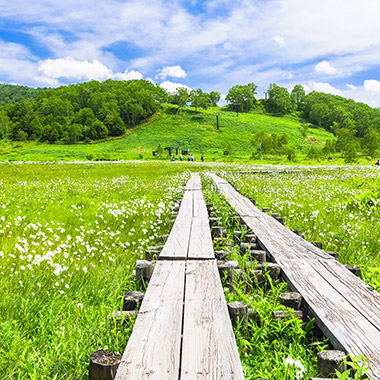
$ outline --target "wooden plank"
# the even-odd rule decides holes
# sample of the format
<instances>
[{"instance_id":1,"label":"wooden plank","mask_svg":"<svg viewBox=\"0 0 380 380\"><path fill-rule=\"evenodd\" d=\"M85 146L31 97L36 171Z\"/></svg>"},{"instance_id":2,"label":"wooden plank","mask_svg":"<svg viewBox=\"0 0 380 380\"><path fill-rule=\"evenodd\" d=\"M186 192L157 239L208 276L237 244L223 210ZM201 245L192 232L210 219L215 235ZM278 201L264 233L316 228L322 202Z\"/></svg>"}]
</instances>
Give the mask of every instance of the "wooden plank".
<instances>
[{"instance_id":1,"label":"wooden plank","mask_svg":"<svg viewBox=\"0 0 380 380\"><path fill-rule=\"evenodd\" d=\"M200 190L201 188L201 181L199 173L191 173L191 177L187 184L185 188L185 190Z\"/></svg>"},{"instance_id":2,"label":"wooden plank","mask_svg":"<svg viewBox=\"0 0 380 380\"><path fill-rule=\"evenodd\" d=\"M115 380L158 379L179 380L182 321L185 273L185 261L158 261L156 265L132 332L126 349L123 355Z\"/></svg>"},{"instance_id":3,"label":"wooden plank","mask_svg":"<svg viewBox=\"0 0 380 380\"><path fill-rule=\"evenodd\" d=\"M193 209L193 191L185 192L181 204L177 217L166 242L159 256L159 259L185 260L187 257L191 230Z\"/></svg>"},{"instance_id":4,"label":"wooden plank","mask_svg":"<svg viewBox=\"0 0 380 380\"><path fill-rule=\"evenodd\" d=\"M184 325L182 349L181 380L205 379L229 379L244 379L242 369L223 291L215 260L207 261L189 261L187 265L184 317Z\"/></svg>"},{"instance_id":5,"label":"wooden plank","mask_svg":"<svg viewBox=\"0 0 380 380\"><path fill-rule=\"evenodd\" d=\"M195 217L192 219L191 236L189 246L188 255L188 259L214 259L215 257L210 229L209 224L208 218Z\"/></svg>"},{"instance_id":6,"label":"wooden plank","mask_svg":"<svg viewBox=\"0 0 380 380\"><path fill-rule=\"evenodd\" d=\"M374 379L380 379L380 356L379 352L380 342L380 310L379 293L371 290L359 279L352 274L338 262L324 252L295 234L268 215L261 212L250 202L224 181L213 175L219 188L239 214L244 215L243 219L256 234L260 242L270 254L275 261L282 266L283 272L291 287L301 293L304 298L310 312L316 319L317 323L335 346L353 354L363 353L366 357L370 357L372 366L371 373Z\"/></svg>"},{"instance_id":7,"label":"wooden plank","mask_svg":"<svg viewBox=\"0 0 380 380\"><path fill-rule=\"evenodd\" d=\"M202 191L193 191L193 217L200 217L208 219L208 214L206 204L203 196Z\"/></svg>"}]
</instances>

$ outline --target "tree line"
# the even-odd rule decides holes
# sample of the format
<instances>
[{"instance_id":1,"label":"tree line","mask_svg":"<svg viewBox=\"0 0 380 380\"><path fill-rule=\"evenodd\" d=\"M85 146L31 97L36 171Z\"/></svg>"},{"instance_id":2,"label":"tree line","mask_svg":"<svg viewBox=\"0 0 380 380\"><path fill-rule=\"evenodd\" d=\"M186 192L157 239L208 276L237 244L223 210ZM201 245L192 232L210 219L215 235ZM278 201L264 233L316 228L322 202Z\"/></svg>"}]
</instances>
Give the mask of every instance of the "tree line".
<instances>
[{"instance_id":1,"label":"tree line","mask_svg":"<svg viewBox=\"0 0 380 380\"><path fill-rule=\"evenodd\" d=\"M134 126L151 115L158 109L160 100L166 93L163 89L145 80L119 81L107 80L103 82L93 81L51 89L41 89L35 98L27 98L13 104L7 104L0 109L0 138L8 138L15 141L35 140L53 143L57 142L74 143L81 141L99 140L111 136L120 136L124 134L126 129Z\"/></svg>"},{"instance_id":2,"label":"tree line","mask_svg":"<svg viewBox=\"0 0 380 380\"><path fill-rule=\"evenodd\" d=\"M229 90L226 100L229 108L238 112L259 111L278 116L283 116L289 114L294 114L302 119L303 123L300 129L301 135L305 140L307 128L314 126L323 128L336 136L336 141L327 141L322 151L327 155L337 151L349 160L355 158L360 151L373 158L377 155L380 142L380 108L372 108L366 104L338 96L314 91L306 95L304 88L298 84L290 92L285 88L274 84L270 84L265 94L265 98L257 100L255 96L257 87L253 82L246 85L236 85ZM263 141L259 149L261 153L265 147L273 151L274 142L270 143L270 136L259 136ZM318 155L318 149L311 148L310 156Z\"/></svg>"},{"instance_id":3,"label":"tree line","mask_svg":"<svg viewBox=\"0 0 380 380\"><path fill-rule=\"evenodd\" d=\"M0 85L0 101L6 104L0 107L0 138L6 138L16 141L32 140L71 143L103 139L107 137L122 136L127 129L136 125L157 111L161 103L170 103L178 106L178 112L184 107L190 105L196 110L217 105L221 96L216 90L206 94L202 89L190 90L184 87L178 87L175 93L169 93L157 84L144 80L118 81L109 79L103 82L93 81L50 89L29 89L24 86ZM300 131L304 142L308 128L314 126L323 128L335 135L336 139L325 143L324 152L332 153L336 150L346 157L354 157L360 151L375 158L380 141L380 110L339 96L316 92L306 95L304 88L300 85L295 85L291 92L273 83L268 86L264 99L257 99L257 85L250 83L244 85L236 85L229 89L226 100L229 109L239 112L261 112L277 116L293 114L301 118L303 122ZM261 142L258 151L261 156L268 148L272 151L288 146L283 137L272 137L263 135L258 138ZM319 153L314 149L313 155Z\"/></svg>"}]
</instances>

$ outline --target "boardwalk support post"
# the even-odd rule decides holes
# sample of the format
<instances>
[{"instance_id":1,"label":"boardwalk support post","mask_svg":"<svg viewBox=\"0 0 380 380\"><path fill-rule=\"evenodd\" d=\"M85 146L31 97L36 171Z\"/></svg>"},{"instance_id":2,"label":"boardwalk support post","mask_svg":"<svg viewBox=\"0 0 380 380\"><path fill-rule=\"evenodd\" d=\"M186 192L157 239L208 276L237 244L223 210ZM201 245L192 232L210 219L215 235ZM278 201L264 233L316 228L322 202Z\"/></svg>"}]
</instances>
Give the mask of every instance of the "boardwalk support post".
<instances>
[{"instance_id":1,"label":"boardwalk support post","mask_svg":"<svg viewBox=\"0 0 380 380\"><path fill-rule=\"evenodd\" d=\"M232 302L227 305L232 324L235 326L238 320L243 321L247 320L248 314L248 306L246 303L240 302Z\"/></svg>"},{"instance_id":2,"label":"boardwalk support post","mask_svg":"<svg viewBox=\"0 0 380 380\"><path fill-rule=\"evenodd\" d=\"M129 291L123 294L124 301L123 302L123 311L134 310L136 310L141 304L144 297L144 293L139 291Z\"/></svg>"},{"instance_id":3,"label":"boardwalk support post","mask_svg":"<svg viewBox=\"0 0 380 380\"><path fill-rule=\"evenodd\" d=\"M90 355L89 380L113 380L115 376L121 360L121 354L117 352L111 352L107 350L99 350Z\"/></svg>"},{"instance_id":4,"label":"boardwalk support post","mask_svg":"<svg viewBox=\"0 0 380 380\"><path fill-rule=\"evenodd\" d=\"M330 377L335 374L335 369L342 373L347 370L347 365L343 362L346 358L346 354L342 351L334 350L328 350L317 353L317 359L318 363L317 364L318 371L320 375Z\"/></svg>"},{"instance_id":5,"label":"boardwalk support post","mask_svg":"<svg viewBox=\"0 0 380 380\"><path fill-rule=\"evenodd\" d=\"M137 260L136 265L136 280L139 281L148 282L150 279L152 275L154 268L154 263L151 261L141 260Z\"/></svg>"},{"instance_id":6,"label":"boardwalk support post","mask_svg":"<svg viewBox=\"0 0 380 380\"><path fill-rule=\"evenodd\" d=\"M296 310L300 310L302 301L302 297L301 294L294 292L287 292L289 293L284 293L280 294L279 299L280 303L285 306Z\"/></svg>"}]
</instances>

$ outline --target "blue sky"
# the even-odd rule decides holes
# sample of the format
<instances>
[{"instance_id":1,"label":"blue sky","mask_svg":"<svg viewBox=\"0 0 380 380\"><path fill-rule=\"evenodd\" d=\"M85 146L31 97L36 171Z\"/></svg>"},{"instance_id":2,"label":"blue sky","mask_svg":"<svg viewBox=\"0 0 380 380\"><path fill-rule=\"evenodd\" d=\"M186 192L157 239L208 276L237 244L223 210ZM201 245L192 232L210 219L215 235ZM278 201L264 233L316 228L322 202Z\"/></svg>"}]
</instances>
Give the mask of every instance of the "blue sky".
<instances>
[{"instance_id":1,"label":"blue sky","mask_svg":"<svg viewBox=\"0 0 380 380\"><path fill-rule=\"evenodd\" d=\"M302 84L308 92L314 90L338 94L380 108L380 1L376 0L192 0L135 0L131 1L103 0L37 0L33 2L22 0L0 1L0 82L26 85L36 87L52 87L91 80L120 79L148 79L173 91L180 85L226 94L233 85L253 82L258 85L258 97L263 97L263 93L271 82L291 89L296 84Z\"/></svg>"}]
</instances>

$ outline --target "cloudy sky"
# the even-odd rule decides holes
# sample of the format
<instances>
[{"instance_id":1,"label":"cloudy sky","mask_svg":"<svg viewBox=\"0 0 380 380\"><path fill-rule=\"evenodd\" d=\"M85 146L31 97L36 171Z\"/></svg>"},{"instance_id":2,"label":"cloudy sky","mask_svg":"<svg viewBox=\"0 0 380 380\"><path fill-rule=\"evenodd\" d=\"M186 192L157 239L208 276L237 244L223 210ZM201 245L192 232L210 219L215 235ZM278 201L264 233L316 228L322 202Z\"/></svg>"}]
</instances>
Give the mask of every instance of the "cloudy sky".
<instances>
[{"instance_id":1,"label":"cloudy sky","mask_svg":"<svg viewBox=\"0 0 380 380\"><path fill-rule=\"evenodd\" d=\"M34 0L0 0L0 82L34 86L55 86L92 80L145 78L172 90L181 85L208 91L215 90L225 94L232 85L253 82L259 86L258 97L262 97L269 84L273 82L290 89L296 84L302 84L307 91L316 90L340 95L380 107L380 0L133 0Z\"/></svg>"}]
</instances>

